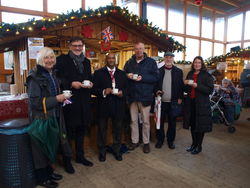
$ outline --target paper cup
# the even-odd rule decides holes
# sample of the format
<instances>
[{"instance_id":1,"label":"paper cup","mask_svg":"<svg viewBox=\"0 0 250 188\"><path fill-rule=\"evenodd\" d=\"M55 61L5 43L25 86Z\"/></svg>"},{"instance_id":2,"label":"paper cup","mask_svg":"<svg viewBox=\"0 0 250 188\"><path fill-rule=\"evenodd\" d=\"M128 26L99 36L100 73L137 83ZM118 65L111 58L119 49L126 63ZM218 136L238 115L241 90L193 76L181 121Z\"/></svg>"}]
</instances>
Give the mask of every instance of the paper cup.
<instances>
[{"instance_id":1,"label":"paper cup","mask_svg":"<svg viewBox=\"0 0 250 188\"><path fill-rule=\"evenodd\" d=\"M90 86L90 81L89 80L85 80L82 82L84 86Z\"/></svg>"},{"instance_id":2,"label":"paper cup","mask_svg":"<svg viewBox=\"0 0 250 188\"><path fill-rule=\"evenodd\" d=\"M136 80L137 80L139 75L137 74L133 74L133 79Z\"/></svg>"},{"instance_id":3,"label":"paper cup","mask_svg":"<svg viewBox=\"0 0 250 188\"><path fill-rule=\"evenodd\" d=\"M69 98L72 96L72 91L70 90L63 90L63 93L64 97L68 99Z\"/></svg>"},{"instance_id":4,"label":"paper cup","mask_svg":"<svg viewBox=\"0 0 250 188\"><path fill-rule=\"evenodd\" d=\"M118 94L119 90L117 88L113 88L113 94Z\"/></svg>"}]
</instances>

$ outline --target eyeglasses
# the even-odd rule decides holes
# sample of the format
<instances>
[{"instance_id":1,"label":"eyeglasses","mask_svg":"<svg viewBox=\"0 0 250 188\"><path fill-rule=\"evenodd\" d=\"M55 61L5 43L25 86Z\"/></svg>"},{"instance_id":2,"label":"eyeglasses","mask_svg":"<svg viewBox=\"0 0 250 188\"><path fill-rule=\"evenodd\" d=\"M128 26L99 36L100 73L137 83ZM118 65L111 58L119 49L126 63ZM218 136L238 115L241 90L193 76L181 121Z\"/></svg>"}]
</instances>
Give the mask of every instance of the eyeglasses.
<instances>
[{"instance_id":1,"label":"eyeglasses","mask_svg":"<svg viewBox=\"0 0 250 188\"><path fill-rule=\"evenodd\" d=\"M84 46L82 45L71 45L72 47L77 48L82 48Z\"/></svg>"}]
</instances>

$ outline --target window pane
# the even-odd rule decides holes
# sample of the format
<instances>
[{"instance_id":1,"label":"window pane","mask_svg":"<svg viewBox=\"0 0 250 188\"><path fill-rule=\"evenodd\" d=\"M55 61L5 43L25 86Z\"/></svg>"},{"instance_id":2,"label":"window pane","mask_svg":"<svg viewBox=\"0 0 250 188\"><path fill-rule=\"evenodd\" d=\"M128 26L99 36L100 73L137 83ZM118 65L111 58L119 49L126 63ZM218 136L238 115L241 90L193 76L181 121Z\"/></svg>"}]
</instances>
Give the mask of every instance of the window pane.
<instances>
[{"instance_id":1,"label":"window pane","mask_svg":"<svg viewBox=\"0 0 250 188\"><path fill-rule=\"evenodd\" d=\"M112 2L113 4L113 0L93 0L95 1L91 0L85 0L85 6L86 10L91 9L96 9L103 6L111 5Z\"/></svg>"},{"instance_id":2,"label":"window pane","mask_svg":"<svg viewBox=\"0 0 250 188\"><path fill-rule=\"evenodd\" d=\"M18 8L28 9L33 10L42 11L43 9L43 0L35 0L35 2L34 4L34 0L1 0L1 5L6 6Z\"/></svg>"},{"instance_id":3,"label":"window pane","mask_svg":"<svg viewBox=\"0 0 250 188\"><path fill-rule=\"evenodd\" d=\"M2 21L6 23L21 23L26 22L31 19L35 18L35 20L38 20L43 18L41 17L29 15L26 15L22 14L12 13L2 12Z\"/></svg>"},{"instance_id":4,"label":"window pane","mask_svg":"<svg viewBox=\"0 0 250 188\"><path fill-rule=\"evenodd\" d=\"M246 12L245 27L245 34L244 38L245 40L250 39L250 11L248 11Z\"/></svg>"},{"instance_id":5,"label":"window pane","mask_svg":"<svg viewBox=\"0 0 250 188\"><path fill-rule=\"evenodd\" d=\"M212 32L213 26L212 19L213 15L212 11L205 9L203 9L202 12L202 37L208 38L212 39Z\"/></svg>"},{"instance_id":6,"label":"window pane","mask_svg":"<svg viewBox=\"0 0 250 188\"><path fill-rule=\"evenodd\" d=\"M234 43L232 44L227 44L226 49L226 53L230 52L230 49L234 47L242 45L239 43Z\"/></svg>"},{"instance_id":7,"label":"window pane","mask_svg":"<svg viewBox=\"0 0 250 188\"><path fill-rule=\"evenodd\" d=\"M224 40L224 30L225 18L222 16L224 15L216 14L215 25L215 40L225 41Z\"/></svg>"},{"instance_id":8,"label":"window pane","mask_svg":"<svg viewBox=\"0 0 250 188\"><path fill-rule=\"evenodd\" d=\"M229 18L228 21L228 26L227 41L234 41L241 40L242 30L243 14L240 14Z\"/></svg>"},{"instance_id":9,"label":"window pane","mask_svg":"<svg viewBox=\"0 0 250 188\"><path fill-rule=\"evenodd\" d=\"M168 14L168 30L174 32L180 33L184 33L184 23L183 6L183 1L177 0L170 0L170 6ZM176 24L176 20L178 20L178 24Z\"/></svg>"},{"instance_id":10,"label":"window pane","mask_svg":"<svg viewBox=\"0 0 250 188\"><path fill-rule=\"evenodd\" d=\"M183 52L177 52L177 51L173 54L175 54L175 59L174 57L175 61L182 61L183 59ZM177 36L173 36L174 40L177 41L182 44L184 43L184 38L182 37Z\"/></svg>"},{"instance_id":11,"label":"window pane","mask_svg":"<svg viewBox=\"0 0 250 188\"><path fill-rule=\"evenodd\" d=\"M203 59L206 59L212 56L212 42L205 41L201 41L201 57L202 55Z\"/></svg>"},{"instance_id":12,"label":"window pane","mask_svg":"<svg viewBox=\"0 0 250 188\"><path fill-rule=\"evenodd\" d=\"M117 5L123 7L127 7L130 13L131 12L134 14L139 15L138 0L125 1L123 0L117 0Z\"/></svg>"},{"instance_id":13,"label":"window pane","mask_svg":"<svg viewBox=\"0 0 250 188\"><path fill-rule=\"evenodd\" d=\"M159 3L149 2L147 5L147 17L148 21L153 23L153 25L155 25L161 29L166 30L166 18L165 7L165 3L163 2ZM160 18L162 19L159 19Z\"/></svg>"},{"instance_id":14,"label":"window pane","mask_svg":"<svg viewBox=\"0 0 250 188\"><path fill-rule=\"evenodd\" d=\"M244 48L250 47L250 42L245 42L244 44Z\"/></svg>"},{"instance_id":15,"label":"window pane","mask_svg":"<svg viewBox=\"0 0 250 188\"><path fill-rule=\"evenodd\" d=\"M216 56L223 55L223 51L224 45L219 43L215 43L214 46L214 56Z\"/></svg>"},{"instance_id":16,"label":"window pane","mask_svg":"<svg viewBox=\"0 0 250 188\"><path fill-rule=\"evenodd\" d=\"M195 56L200 55L198 54L199 50L198 52L199 45L199 41L195 39L193 39L187 38L186 41L186 56L185 60L188 61L193 61L194 57L197 57Z\"/></svg>"},{"instance_id":17,"label":"window pane","mask_svg":"<svg viewBox=\"0 0 250 188\"><path fill-rule=\"evenodd\" d=\"M190 35L198 36L199 34L199 11L198 7L194 6L195 5L188 4L187 9L187 30L186 32L189 36Z\"/></svg>"},{"instance_id":18,"label":"window pane","mask_svg":"<svg viewBox=\"0 0 250 188\"><path fill-rule=\"evenodd\" d=\"M57 13L67 13L67 11L71 11L73 8L73 10L77 10L81 8L81 0L70 0L72 1L66 0L48 0L48 12Z\"/></svg>"}]
</instances>

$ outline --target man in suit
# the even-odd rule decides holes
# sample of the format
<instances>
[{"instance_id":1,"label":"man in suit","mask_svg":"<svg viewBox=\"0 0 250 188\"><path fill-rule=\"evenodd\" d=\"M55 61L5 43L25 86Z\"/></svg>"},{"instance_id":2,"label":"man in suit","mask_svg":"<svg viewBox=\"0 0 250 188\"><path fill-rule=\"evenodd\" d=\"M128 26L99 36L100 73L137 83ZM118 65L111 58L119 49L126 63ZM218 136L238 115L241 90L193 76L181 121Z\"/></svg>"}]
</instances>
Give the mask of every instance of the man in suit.
<instances>
[{"instance_id":1,"label":"man in suit","mask_svg":"<svg viewBox=\"0 0 250 188\"><path fill-rule=\"evenodd\" d=\"M166 52L164 55L164 59L165 65L159 69L160 78L157 87L157 95L162 95L161 114L161 118L160 129L156 131L157 142L155 146L157 148L161 148L164 142L165 135L164 128L164 123L167 116L168 118L168 129L166 134L168 146L171 149L175 149L175 145L174 142L176 134L176 117L174 117L172 112L171 105L171 104L176 103L180 104L182 103L183 95L183 89L184 85L183 80L183 74L182 70L173 65L174 59L174 54L170 52Z\"/></svg>"},{"instance_id":2,"label":"man in suit","mask_svg":"<svg viewBox=\"0 0 250 188\"><path fill-rule=\"evenodd\" d=\"M107 127L108 119L111 118L112 120L113 147L113 153L116 160L120 161L122 160L122 156L120 152L121 141L122 123L123 118L125 113L126 102L125 98L127 85L127 79L126 74L115 66L115 54L111 53L106 55L105 63L106 61L106 66L100 69L95 71L93 79L94 84L93 89L93 94L97 96L98 109L98 139L99 157L99 161L104 162L106 159L106 141Z\"/></svg>"},{"instance_id":3,"label":"man in suit","mask_svg":"<svg viewBox=\"0 0 250 188\"><path fill-rule=\"evenodd\" d=\"M72 103L67 105L63 108L68 138L75 140L76 162L82 164L86 166L93 166L93 163L87 160L84 156L83 144L84 140L84 132L86 128L90 122L90 110L91 94L90 90L93 85L91 81L92 80L90 62L82 53L83 49L83 42L82 38L78 37L73 37L69 43L69 53L66 55L62 55L57 58L57 62L55 68L56 73L61 83L62 90L72 90L72 95L71 99ZM71 159L67 157L63 157L66 172L71 173L75 173L71 163ZM85 80L90 80L89 85L84 85L83 82Z\"/></svg>"}]
</instances>

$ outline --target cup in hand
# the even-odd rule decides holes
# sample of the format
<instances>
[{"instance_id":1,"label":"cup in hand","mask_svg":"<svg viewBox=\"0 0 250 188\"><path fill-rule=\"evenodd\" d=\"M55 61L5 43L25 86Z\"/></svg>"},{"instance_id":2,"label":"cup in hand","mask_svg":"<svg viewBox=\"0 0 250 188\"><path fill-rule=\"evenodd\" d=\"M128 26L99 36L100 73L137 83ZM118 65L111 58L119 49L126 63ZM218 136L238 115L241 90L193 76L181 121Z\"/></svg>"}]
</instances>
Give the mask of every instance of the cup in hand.
<instances>
[{"instance_id":1,"label":"cup in hand","mask_svg":"<svg viewBox=\"0 0 250 188\"><path fill-rule=\"evenodd\" d=\"M137 74L133 74L133 79L136 80L137 80L139 75Z\"/></svg>"},{"instance_id":2,"label":"cup in hand","mask_svg":"<svg viewBox=\"0 0 250 188\"><path fill-rule=\"evenodd\" d=\"M194 80L188 80L188 85L192 85L194 82Z\"/></svg>"},{"instance_id":3,"label":"cup in hand","mask_svg":"<svg viewBox=\"0 0 250 188\"><path fill-rule=\"evenodd\" d=\"M113 88L112 90L113 94L118 94L119 91L118 88Z\"/></svg>"},{"instance_id":4,"label":"cup in hand","mask_svg":"<svg viewBox=\"0 0 250 188\"><path fill-rule=\"evenodd\" d=\"M70 98L72 95L72 91L70 90L63 90L63 94L66 99Z\"/></svg>"},{"instance_id":5,"label":"cup in hand","mask_svg":"<svg viewBox=\"0 0 250 188\"><path fill-rule=\"evenodd\" d=\"M85 80L82 82L84 86L90 86L90 81L89 80Z\"/></svg>"}]
</instances>

